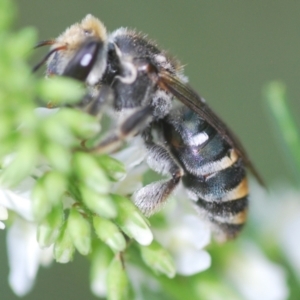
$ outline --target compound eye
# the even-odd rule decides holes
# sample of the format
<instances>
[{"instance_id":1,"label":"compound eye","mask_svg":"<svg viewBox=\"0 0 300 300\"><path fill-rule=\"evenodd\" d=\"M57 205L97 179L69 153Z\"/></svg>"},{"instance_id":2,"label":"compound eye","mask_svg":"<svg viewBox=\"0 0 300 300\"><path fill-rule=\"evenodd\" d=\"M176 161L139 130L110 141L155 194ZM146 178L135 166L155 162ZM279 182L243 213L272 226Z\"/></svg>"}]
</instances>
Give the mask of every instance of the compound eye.
<instances>
[{"instance_id":1,"label":"compound eye","mask_svg":"<svg viewBox=\"0 0 300 300\"><path fill-rule=\"evenodd\" d=\"M81 81L85 81L87 78L95 63L97 59L97 55L101 46L101 45L98 41L92 40L88 40L76 53L74 56L67 65L62 75L65 76L71 77L75 79L77 79Z\"/></svg>"}]
</instances>

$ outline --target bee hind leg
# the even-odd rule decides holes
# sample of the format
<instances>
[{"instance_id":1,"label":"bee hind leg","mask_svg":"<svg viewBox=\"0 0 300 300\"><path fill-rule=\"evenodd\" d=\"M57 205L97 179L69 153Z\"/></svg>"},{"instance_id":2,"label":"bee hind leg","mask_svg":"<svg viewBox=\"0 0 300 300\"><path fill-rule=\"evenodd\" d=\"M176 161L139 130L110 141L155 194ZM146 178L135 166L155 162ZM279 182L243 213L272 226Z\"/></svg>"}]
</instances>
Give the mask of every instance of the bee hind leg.
<instances>
[{"instance_id":1,"label":"bee hind leg","mask_svg":"<svg viewBox=\"0 0 300 300\"><path fill-rule=\"evenodd\" d=\"M133 201L138 208L147 216L149 216L161 209L161 208L166 202L168 198L178 185L183 175L183 170L176 162L171 155L168 150L161 146L162 145L155 144L149 136L144 136L144 138L148 152L148 156L147 161L150 168L159 173L171 175L171 179L154 182L144 187L136 192L133 196Z\"/></svg>"}]
</instances>

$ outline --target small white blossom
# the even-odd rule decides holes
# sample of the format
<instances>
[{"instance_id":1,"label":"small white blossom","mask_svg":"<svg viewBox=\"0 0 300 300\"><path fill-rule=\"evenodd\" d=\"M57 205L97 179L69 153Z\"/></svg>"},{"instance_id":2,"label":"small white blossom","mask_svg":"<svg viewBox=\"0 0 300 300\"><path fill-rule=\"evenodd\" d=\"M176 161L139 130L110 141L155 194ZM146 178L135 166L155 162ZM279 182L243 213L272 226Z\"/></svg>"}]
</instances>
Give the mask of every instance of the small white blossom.
<instances>
[{"instance_id":1,"label":"small white blossom","mask_svg":"<svg viewBox=\"0 0 300 300\"><path fill-rule=\"evenodd\" d=\"M128 171L141 164L145 158L147 153L144 143L141 137L139 135L131 140L130 141L130 145L124 149L123 149L112 155L115 158L123 163L127 171Z\"/></svg>"},{"instance_id":2,"label":"small white blossom","mask_svg":"<svg viewBox=\"0 0 300 300\"><path fill-rule=\"evenodd\" d=\"M3 206L0 205L0 220L6 220L8 218L8 214L7 209ZM5 228L5 224L4 223L0 221L0 229L4 229Z\"/></svg>"},{"instance_id":3,"label":"small white blossom","mask_svg":"<svg viewBox=\"0 0 300 300\"><path fill-rule=\"evenodd\" d=\"M0 187L0 205L6 208L15 212L20 216L27 220L31 221L33 220L32 203L30 199L30 194L35 182L34 178L29 177L24 180L15 188L11 190L4 188Z\"/></svg>"},{"instance_id":4,"label":"small white blossom","mask_svg":"<svg viewBox=\"0 0 300 300\"><path fill-rule=\"evenodd\" d=\"M195 274L205 270L209 268L211 264L211 257L203 248L210 243L210 231L208 225L199 219L199 217L195 215L182 215L169 221L168 226L165 230L154 230L154 234L157 240L167 249L171 252L175 260L176 270L178 274L187 276Z\"/></svg>"},{"instance_id":5,"label":"small white blossom","mask_svg":"<svg viewBox=\"0 0 300 300\"><path fill-rule=\"evenodd\" d=\"M190 214L191 209L187 207L188 197L182 188L177 193L176 199L172 199L173 206L168 205L164 210L168 223L167 228L153 230L156 238L163 246L171 252L175 260L177 272L182 275L191 275L202 271L210 267L211 263L211 257L203 248L209 244L211 232L208 225L204 222L196 215ZM127 172L126 177L115 185L115 192L125 195L131 194L142 187L142 179L143 173L148 169L147 165L143 162L147 153L144 144L140 137L136 137L131 143L129 147L115 154L114 157L122 162L125 166ZM184 204L180 203L177 199L185 198ZM138 241L143 245L143 241Z\"/></svg>"},{"instance_id":6,"label":"small white blossom","mask_svg":"<svg viewBox=\"0 0 300 300\"><path fill-rule=\"evenodd\" d=\"M20 218L16 218L11 227L9 228L7 236L7 249L10 269L9 278L9 282L12 289L18 296L22 296L29 292L33 286L38 269L40 263L47 266L52 260L52 247L44 249L40 248L36 239L36 234L37 228L35 224L24 220Z\"/></svg>"},{"instance_id":7,"label":"small white blossom","mask_svg":"<svg viewBox=\"0 0 300 300\"><path fill-rule=\"evenodd\" d=\"M37 116L42 118L50 116L58 112L59 110L59 108L49 108L43 107L39 107L34 110L34 111Z\"/></svg>"},{"instance_id":8,"label":"small white blossom","mask_svg":"<svg viewBox=\"0 0 300 300\"><path fill-rule=\"evenodd\" d=\"M126 170L125 176L118 182L114 184L112 191L115 193L123 195L129 195L134 193L138 189L142 188L142 181L143 175L148 168L146 164L143 162L147 153L143 141L139 135L131 140L130 145L124 149L123 149L112 155L116 159L123 163Z\"/></svg>"},{"instance_id":9,"label":"small white blossom","mask_svg":"<svg viewBox=\"0 0 300 300\"><path fill-rule=\"evenodd\" d=\"M47 265L52 262L52 247L45 249L41 249L39 246L36 238L37 234L37 225L34 221L31 197L31 191L35 183L35 179L28 177L20 183L17 187L10 190L4 188L0 188L0 212L0 219L5 219L1 217L6 209L16 212L16 215L11 225L8 229L7 238L7 250L10 270L9 277L9 283L14 292L19 296L22 296L29 292L34 284L39 265Z\"/></svg>"},{"instance_id":10,"label":"small white blossom","mask_svg":"<svg viewBox=\"0 0 300 300\"><path fill-rule=\"evenodd\" d=\"M286 280L286 275L282 267L268 260L258 247L249 242L243 245L239 250L239 252L229 258L228 263L227 272L228 276L232 281L245 300L256 300L260 299L267 300L285 300L288 296L288 288Z\"/></svg>"},{"instance_id":11,"label":"small white blossom","mask_svg":"<svg viewBox=\"0 0 300 300\"><path fill-rule=\"evenodd\" d=\"M106 297L107 293L106 276L107 278L107 267L99 267L98 266L97 271L94 272L92 277L91 279L90 288L94 295L101 297Z\"/></svg>"},{"instance_id":12,"label":"small white blossom","mask_svg":"<svg viewBox=\"0 0 300 300\"><path fill-rule=\"evenodd\" d=\"M173 256L175 260L176 270L178 274L187 276L195 274L205 270L209 268L211 264L211 258L208 252L203 249L209 244L211 239L211 231L209 225L198 216L194 211L191 204L188 199L185 191L181 186L172 200L166 206L163 211L167 220L167 227L162 229L154 229L154 236Z\"/></svg>"},{"instance_id":13,"label":"small white blossom","mask_svg":"<svg viewBox=\"0 0 300 300\"><path fill-rule=\"evenodd\" d=\"M162 288L159 283L156 279L148 276L138 266L130 264L127 264L126 267L127 273L135 293L135 296L134 300L144 300L145 298L143 293L145 289L153 291L154 293L158 293Z\"/></svg>"},{"instance_id":14,"label":"small white blossom","mask_svg":"<svg viewBox=\"0 0 300 300\"><path fill-rule=\"evenodd\" d=\"M300 280L300 198L300 192L291 187L281 184L272 189L272 188L267 192L260 189L254 189L254 193L253 198L258 199L254 204L253 207L252 217L254 221L261 229L260 231L263 239L267 238L275 245L281 249Z\"/></svg>"}]
</instances>

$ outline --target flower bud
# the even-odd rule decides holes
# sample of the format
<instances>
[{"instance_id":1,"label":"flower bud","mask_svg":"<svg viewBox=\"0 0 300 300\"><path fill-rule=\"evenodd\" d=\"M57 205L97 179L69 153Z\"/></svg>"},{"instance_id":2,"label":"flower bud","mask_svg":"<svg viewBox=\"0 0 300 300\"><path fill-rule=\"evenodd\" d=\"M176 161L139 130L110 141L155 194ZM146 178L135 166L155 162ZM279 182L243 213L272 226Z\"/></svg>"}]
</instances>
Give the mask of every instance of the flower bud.
<instances>
[{"instance_id":1,"label":"flower bud","mask_svg":"<svg viewBox=\"0 0 300 300\"><path fill-rule=\"evenodd\" d=\"M109 267L107 275L107 298L111 300L123 300L128 299L128 279L125 271L122 264L121 258L117 256L112 261Z\"/></svg>"},{"instance_id":2,"label":"flower bud","mask_svg":"<svg viewBox=\"0 0 300 300\"><path fill-rule=\"evenodd\" d=\"M75 209L73 207L70 211L69 217L67 223L67 229L76 248L82 255L86 255L90 252L91 246L91 231L89 222Z\"/></svg>"},{"instance_id":3,"label":"flower bud","mask_svg":"<svg viewBox=\"0 0 300 300\"><path fill-rule=\"evenodd\" d=\"M148 246L140 246L141 255L144 261L149 267L155 271L155 272L164 274L170 278L174 277L176 273L176 270L174 262L170 254L159 244L155 241L154 241Z\"/></svg>"},{"instance_id":4,"label":"flower bud","mask_svg":"<svg viewBox=\"0 0 300 300\"><path fill-rule=\"evenodd\" d=\"M34 217L39 221L43 220L47 214L51 211L52 207L52 203L49 200L45 188L44 188L42 179L39 179L34 187L32 192L33 210Z\"/></svg>"},{"instance_id":5,"label":"flower bud","mask_svg":"<svg viewBox=\"0 0 300 300\"><path fill-rule=\"evenodd\" d=\"M78 138L86 139L93 136L100 131L101 126L100 125L99 121L94 117L87 114L83 112L74 110L75 109L69 109L65 108L61 110L60 110L58 114L58 116L62 121L64 126L70 129L76 136Z\"/></svg>"},{"instance_id":6,"label":"flower bud","mask_svg":"<svg viewBox=\"0 0 300 300\"><path fill-rule=\"evenodd\" d=\"M80 180L90 188L95 191L101 194L106 194L110 192L110 183L107 178L105 174L98 165L96 160L91 155L86 153L79 152L74 155L74 167Z\"/></svg>"},{"instance_id":7,"label":"flower bud","mask_svg":"<svg viewBox=\"0 0 300 300\"><path fill-rule=\"evenodd\" d=\"M89 188L83 185L80 185L80 190L83 201L86 206L94 213L106 218L112 218L116 217L117 213L116 207L114 203L111 198L107 195L104 195L97 193Z\"/></svg>"},{"instance_id":8,"label":"flower bud","mask_svg":"<svg viewBox=\"0 0 300 300\"><path fill-rule=\"evenodd\" d=\"M40 94L41 98L48 102L50 101L56 105L65 104L67 103L72 104L78 102L84 95L84 88L76 81L70 78L56 76L50 79L52 80L41 80L38 86L38 93Z\"/></svg>"},{"instance_id":9,"label":"flower bud","mask_svg":"<svg viewBox=\"0 0 300 300\"><path fill-rule=\"evenodd\" d=\"M91 257L91 268L90 272L91 282L91 289L95 295L105 298L107 294L106 278L108 269L113 257L112 253L108 247L102 243L98 243L94 243L92 252Z\"/></svg>"},{"instance_id":10,"label":"flower bud","mask_svg":"<svg viewBox=\"0 0 300 300\"><path fill-rule=\"evenodd\" d=\"M93 219L93 223L95 231L98 237L105 243L114 251L116 252L120 252L124 250L126 246L126 242L124 237L117 226L115 224L108 220L94 215Z\"/></svg>"},{"instance_id":11,"label":"flower bud","mask_svg":"<svg viewBox=\"0 0 300 300\"><path fill-rule=\"evenodd\" d=\"M63 220L63 214L62 205L57 205L57 206L52 209L52 210L42 222L38 227L37 235L37 239L41 248L47 247L54 243L58 236L60 232L60 228L62 224Z\"/></svg>"},{"instance_id":12,"label":"flower bud","mask_svg":"<svg viewBox=\"0 0 300 300\"><path fill-rule=\"evenodd\" d=\"M117 205L119 212L116 221L125 233L130 237L135 239L139 244L144 245L149 245L153 239L153 235L149 227L145 218L138 210L131 201L124 197L117 195L112 195L113 199Z\"/></svg>"},{"instance_id":13,"label":"flower bud","mask_svg":"<svg viewBox=\"0 0 300 300\"><path fill-rule=\"evenodd\" d=\"M119 161L107 155L98 155L100 156L95 156L95 158L100 165L106 172L111 179L115 181L117 181L121 179L126 175L126 171L123 164Z\"/></svg>"},{"instance_id":14,"label":"flower bud","mask_svg":"<svg viewBox=\"0 0 300 300\"><path fill-rule=\"evenodd\" d=\"M67 223L65 223L61 230L58 238L55 243L54 248L54 256L56 261L60 263L67 263L73 260L74 253L75 249L70 235L67 229Z\"/></svg>"},{"instance_id":15,"label":"flower bud","mask_svg":"<svg viewBox=\"0 0 300 300\"><path fill-rule=\"evenodd\" d=\"M69 172L71 164L70 165L71 156L70 152L62 146L58 144L50 143L48 144L47 144L43 150L43 152L52 167L60 172L67 173Z\"/></svg>"},{"instance_id":16,"label":"flower bud","mask_svg":"<svg viewBox=\"0 0 300 300\"><path fill-rule=\"evenodd\" d=\"M41 178L44 189L47 196L47 197L52 204L55 205L60 202L61 198L65 192L67 188L67 181L65 177L60 173L56 171L51 171L46 173L45 174L42 178Z\"/></svg>"},{"instance_id":17,"label":"flower bud","mask_svg":"<svg viewBox=\"0 0 300 300\"><path fill-rule=\"evenodd\" d=\"M21 140L20 144L18 145L17 152L12 156L12 160L10 164L5 168L1 175L0 183L8 187L16 186L19 183L26 177L30 174L36 162L38 155L38 146L35 137L30 136Z\"/></svg>"}]
</instances>

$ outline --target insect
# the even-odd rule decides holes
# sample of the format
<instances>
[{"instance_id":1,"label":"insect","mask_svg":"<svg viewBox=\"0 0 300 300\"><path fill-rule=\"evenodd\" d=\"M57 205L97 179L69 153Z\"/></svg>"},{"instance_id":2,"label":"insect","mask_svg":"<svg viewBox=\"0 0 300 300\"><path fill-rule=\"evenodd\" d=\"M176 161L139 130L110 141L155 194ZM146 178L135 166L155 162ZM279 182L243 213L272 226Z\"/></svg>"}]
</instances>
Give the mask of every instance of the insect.
<instances>
[{"instance_id":1,"label":"insect","mask_svg":"<svg viewBox=\"0 0 300 300\"><path fill-rule=\"evenodd\" d=\"M169 175L169 179L151 183L134 193L133 201L147 217L158 210L181 182L200 214L209 221L219 240L225 240L233 238L240 232L246 221L248 206L248 188L246 172L247 167L262 184L261 179L248 158L245 150L235 136L220 118L209 108L204 99L197 94L188 84L181 65L153 42L140 33L124 28L120 28L108 34L103 24L96 18L88 14L81 22L73 25L55 39L41 42L37 46L51 45L50 50L43 60L36 66L35 70L47 62L47 76L58 75L69 76L86 82L88 93L83 103L90 113L96 114L109 104L116 112L126 112L127 116L120 126L90 152L110 152L118 148L124 140L139 133L142 137L148 152L147 162L152 169L164 175Z\"/></svg>"}]
</instances>

